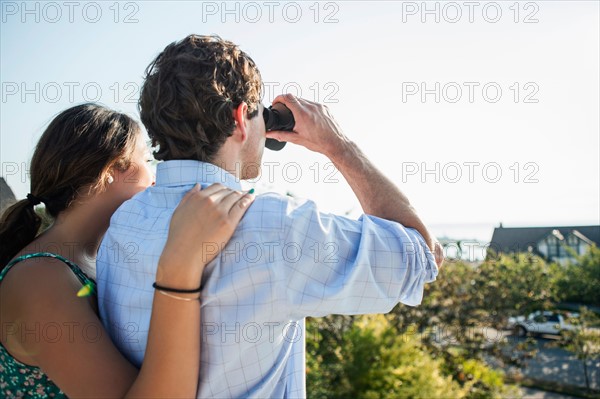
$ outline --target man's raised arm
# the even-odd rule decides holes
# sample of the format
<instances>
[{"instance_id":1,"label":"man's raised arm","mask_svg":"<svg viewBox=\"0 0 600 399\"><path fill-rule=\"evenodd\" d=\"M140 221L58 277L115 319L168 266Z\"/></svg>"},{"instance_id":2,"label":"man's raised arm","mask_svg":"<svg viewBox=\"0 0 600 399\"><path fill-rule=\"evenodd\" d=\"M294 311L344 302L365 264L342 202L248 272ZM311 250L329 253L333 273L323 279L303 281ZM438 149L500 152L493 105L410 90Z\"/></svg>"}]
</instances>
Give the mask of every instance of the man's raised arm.
<instances>
[{"instance_id":1,"label":"man's raised arm","mask_svg":"<svg viewBox=\"0 0 600 399\"><path fill-rule=\"evenodd\" d=\"M287 94L275 98L273 102L280 102L286 105L293 113L296 123L293 132L267 132L267 137L300 145L310 150L323 154L330 159L348 182L358 199L365 213L385 219L397 222L406 227L413 228L421 234L428 246L434 254L438 268L443 263L443 251L441 246L431 235L404 194L369 161L356 144L351 141L346 137L326 106Z\"/></svg>"}]
</instances>

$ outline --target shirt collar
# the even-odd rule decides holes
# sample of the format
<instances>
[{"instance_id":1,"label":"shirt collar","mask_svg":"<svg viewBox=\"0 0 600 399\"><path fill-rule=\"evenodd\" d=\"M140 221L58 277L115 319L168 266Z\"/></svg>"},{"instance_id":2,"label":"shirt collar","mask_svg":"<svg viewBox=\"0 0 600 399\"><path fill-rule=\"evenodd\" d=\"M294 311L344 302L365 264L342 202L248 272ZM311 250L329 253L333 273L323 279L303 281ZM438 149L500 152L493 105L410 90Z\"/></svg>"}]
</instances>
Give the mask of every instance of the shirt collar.
<instances>
[{"instance_id":1,"label":"shirt collar","mask_svg":"<svg viewBox=\"0 0 600 399\"><path fill-rule=\"evenodd\" d=\"M231 189L241 191L242 187L239 179L227 171L213 164L194 160L171 160L162 162L157 165L156 180L156 186L175 186L188 185L198 183L220 183Z\"/></svg>"}]
</instances>

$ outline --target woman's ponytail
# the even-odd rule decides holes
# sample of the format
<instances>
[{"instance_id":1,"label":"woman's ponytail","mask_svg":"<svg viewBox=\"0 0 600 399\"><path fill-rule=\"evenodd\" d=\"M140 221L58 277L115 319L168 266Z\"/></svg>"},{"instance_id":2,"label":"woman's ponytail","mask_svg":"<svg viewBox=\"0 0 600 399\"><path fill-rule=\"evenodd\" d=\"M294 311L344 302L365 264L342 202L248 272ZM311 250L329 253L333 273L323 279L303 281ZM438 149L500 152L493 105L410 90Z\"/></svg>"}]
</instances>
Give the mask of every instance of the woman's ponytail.
<instances>
[{"instance_id":1,"label":"woman's ponytail","mask_svg":"<svg viewBox=\"0 0 600 399\"><path fill-rule=\"evenodd\" d=\"M2 270L11 259L23 248L33 241L37 234L41 224L41 219L35 211L33 202L29 199L24 199L7 208L2 214L0 221L0 270Z\"/></svg>"}]
</instances>

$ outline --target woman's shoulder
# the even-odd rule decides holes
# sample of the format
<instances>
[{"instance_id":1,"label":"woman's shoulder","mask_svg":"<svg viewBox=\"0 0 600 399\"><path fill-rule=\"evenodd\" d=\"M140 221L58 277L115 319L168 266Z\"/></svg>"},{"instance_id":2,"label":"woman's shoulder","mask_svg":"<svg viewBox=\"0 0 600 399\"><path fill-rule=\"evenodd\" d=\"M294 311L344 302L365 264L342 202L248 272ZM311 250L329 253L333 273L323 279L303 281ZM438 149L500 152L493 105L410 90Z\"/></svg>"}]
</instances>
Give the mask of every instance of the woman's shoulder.
<instances>
[{"instance_id":1,"label":"woman's shoulder","mask_svg":"<svg viewBox=\"0 0 600 399\"><path fill-rule=\"evenodd\" d=\"M81 304L77 295L82 287L82 282L79 276L75 274L71 266L58 258L47 256L37 256L35 257L26 257L13 264L9 263L9 270L3 270L0 285L1 298L0 305L2 312L3 323L11 322L11 318L15 320L37 320L46 319L50 320L58 314L64 314L70 310L73 305L77 306Z\"/></svg>"},{"instance_id":2,"label":"woman's shoulder","mask_svg":"<svg viewBox=\"0 0 600 399\"><path fill-rule=\"evenodd\" d=\"M2 337L2 342L6 348L18 356L19 360L29 364L35 364L34 360L27 355L29 345L17 336L31 338L25 341L35 342L40 340L44 329L72 312L73 307L65 294L72 293L74 297L81 285L66 265L60 266L57 259L45 257L23 259L9 266L9 270L3 271L3 278L0 282L0 312L2 325L7 326ZM13 332L15 336L11 339L9 332Z\"/></svg>"},{"instance_id":3,"label":"woman's shoulder","mask_svg":"<svg viewBox=\"0 0 600 399\"><path fill-rule=\"evenodd\" d=\"M58 283L63 284L66 282L77 282L77 275L74 275L74 270L81 271L76 264L68 260L57 254L51 253L31 252L33 253L23 253L9 262L0 273L0 286L15 285L21 288L33 287L38 288ZM25 290L31 293L31 288Z\"/></svg>"}]
</instances>

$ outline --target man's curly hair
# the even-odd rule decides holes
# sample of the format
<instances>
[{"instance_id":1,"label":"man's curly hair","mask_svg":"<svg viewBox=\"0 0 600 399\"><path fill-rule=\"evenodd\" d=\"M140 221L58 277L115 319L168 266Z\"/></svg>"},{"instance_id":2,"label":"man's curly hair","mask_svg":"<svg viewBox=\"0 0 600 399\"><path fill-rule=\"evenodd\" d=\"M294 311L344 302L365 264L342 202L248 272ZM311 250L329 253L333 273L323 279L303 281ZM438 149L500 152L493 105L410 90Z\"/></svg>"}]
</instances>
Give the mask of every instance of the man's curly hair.
<instances>
[{"instance_id":1,"label":"man's curly hair","mask_svg":"<svg viewBox=\"0 0 600 399\"><path fill-rule=\"evenodd\" d=\"M154 146L158 146L155 156L157 160L190 159L210 162L232 132L235 125L233 111L243 102L248 103L248 117L253 118L258 114L262 84L260 73L254 61L236 45L217 36L190 35L180 41L169 44L147 68L139 102L141 119L146 128Z\"/></svg>"}]
</instances>

